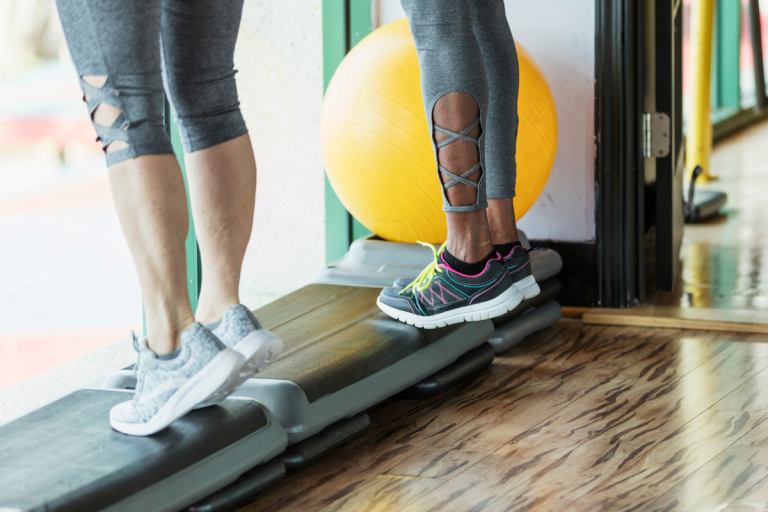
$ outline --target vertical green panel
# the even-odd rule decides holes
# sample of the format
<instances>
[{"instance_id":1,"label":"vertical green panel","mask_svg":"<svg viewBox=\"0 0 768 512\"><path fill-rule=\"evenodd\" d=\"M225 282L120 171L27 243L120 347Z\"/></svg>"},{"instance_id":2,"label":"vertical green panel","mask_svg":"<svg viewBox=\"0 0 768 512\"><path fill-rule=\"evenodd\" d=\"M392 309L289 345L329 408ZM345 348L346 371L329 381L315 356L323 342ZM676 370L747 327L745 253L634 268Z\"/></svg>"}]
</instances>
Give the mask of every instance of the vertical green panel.
<instances>
[{"instance_id":1,"label":"vertical green panel","mask_svg":"<svg viewBox=\"0 0 768 512\"><path fill-rule=\"evenodd\" d=\"M185 244L187 265L187 281L189 294L193 312L196 311L202 279L202 273L200 255L194 228L194 222L192 215L189 199L189 191L185 167L183 150L177 125L169 115L168 123L172 145L182 171L187 192L187 200L190 222Z\"/></svg>"},{"instance_id":2,"label":"vertical green panel","mask_svg":"<svg viewBox=\"0 0 768 512\"><path fill-rule=\"evenodd\" d=\"M353 216L352 221L352 236L353 240L363 237L367 236L372 233L356 219Z\"/></svg>"},{"instance_id":3,"label":"vertical green panel","mask_svg":"<svg viewBox=\"0 0 768 512\"><path fill-rule=\"evenodd\" d=\"M323 0L323 53L324 89L327 87L335 71L348 51L352 47L372 30L371 9L371 0ZM326 243L326 261L331 262L342 257L353 240L371 233L350 216L334 192L326 176L325 183Z\"/></svg>"},{"instance_id":4,"label":"vertical green panel","mask_svg":"<svg viewBox=\"0 0 768 512\"><path fill-rule=\"evenodd\" d=\"M730 109L740 109L740 46L742 13L740 0L718 0L716 8L713 56L713 106Z\"/></svg>"},{"instance_id":5,"label":"vertical green panel","mask_svg":"<svg viewBox=\"0 0 768 512\"><path fill-rule=\"evenodd\" d=\"M720 98L721 96L720 69L721 65L720 44L720 24L721 22L719 10L719 0L718 4L715 8L714 25L712 43L712 61L711 84L711 103L713 115L717 110L722 107Z\"/></svg>"},{"instance_id":6,"label":"vertical green panel","mask_svg":"<svg viewBox=\"0 0 768 512\"><path fill-rule=\"evenodd\" d=\"M371 0L350 0L349 27L350 31L349 40L350 49L354 47L355 45L372 31Z\"/></svg>"},{"instance_id":7,"label":"vertical green panel","mask_svg":"<svg viewBox=\"0 0 768 512\"><path fill-rule=\"evenodd\" d=\"M323 0L323 56L324 90L326 89L336 69L343 59L347 51L346 24L346 0Z\"/></svg>"},{"instance_id":8,"label":"vertical green panel","mask_svg":"<svg viewBox=\"0 0 768 512\"><path fill-rule=\"evenodd\" d=\"M372 31L371 0L350 0L349 29L349 37L350 49L353 47ZM356 219L352 218L351 232L353 240L369 235L371 232L366 228Z\"/></svg>"},{"instance_id":9,"label":"vertical green panel","mask_svg":"<svg viewBox=\"0 0 768 512\"><path fill-rule=\"evenodd\" d=\"M343 59L347 51L347 43L346 10L347 0L323 0L323 56L324 90L326 89L336 69ZM331 262L342 257L349 246L349 215L334 192L326 175L325 182L326 245L326 261Z\"/></svg>"}]
</instances>

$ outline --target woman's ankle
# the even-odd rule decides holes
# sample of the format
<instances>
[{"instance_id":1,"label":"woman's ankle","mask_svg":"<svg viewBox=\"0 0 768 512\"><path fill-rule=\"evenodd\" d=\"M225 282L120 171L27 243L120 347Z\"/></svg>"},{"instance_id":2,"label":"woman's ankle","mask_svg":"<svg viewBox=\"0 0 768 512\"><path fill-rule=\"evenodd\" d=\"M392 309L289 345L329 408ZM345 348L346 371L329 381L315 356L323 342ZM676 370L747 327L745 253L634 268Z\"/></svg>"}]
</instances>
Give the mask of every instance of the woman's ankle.
<instances>
[{"instance_id":1,"label":"woman's ankle","mask_svg":"<svg viewBox=\"0 0 768 512\"><path fill-rule=\"evenodd\" d=\"M221 321L227 308L231 306L239 303L239 296L214 299L209 300L201 293L200 299L195 314L195 319L202 324L206 325Z\"/></svg>"},{"instance_id":2,"label":"woman's ankle","mask_svg":"<svg viewBox=\"0 0 768 512\"><path fill-rule=\"evenodd\" d=\"M451 255L460 260L467 263L475 263L486 257L493 248L485 210L457 213L447 212L448 228L448 242L446 248Z\"/></svg>"},{"instance_id":3,"label":"woman's ankle","mask_svg":"<svg viewBox=\"0 0 768 512\"><path fill-rule=\"evenodd\" d=\"M161 322L153 322L148 319L147 324L148 340L147 342L150 349L157 355L163 355L173 352L181 347L181 334L194 324L194 317L190 314L188 317L174 320L167 319Z\"/></svg>"},{"instance_id":4,"label":"woman's ankle","mask_svg":"<svg viewBox=\"0 0 768 512\"><path fill-rule=\"evenodd\" d=\"M487 211L488 223L492 241L495 246L503 245L513 243L519 241L519 234L517 229L514 208L513 198L507 198L503 199L488 199L488 207Z\"/></svg>"}]
</instances>

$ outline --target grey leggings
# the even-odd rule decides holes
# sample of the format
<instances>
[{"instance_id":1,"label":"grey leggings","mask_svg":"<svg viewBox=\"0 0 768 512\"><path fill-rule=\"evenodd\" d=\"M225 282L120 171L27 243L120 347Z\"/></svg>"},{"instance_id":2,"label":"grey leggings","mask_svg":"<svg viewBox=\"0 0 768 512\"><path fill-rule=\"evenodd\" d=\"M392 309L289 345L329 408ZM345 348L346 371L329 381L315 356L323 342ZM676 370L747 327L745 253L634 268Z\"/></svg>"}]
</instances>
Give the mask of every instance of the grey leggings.
<instances>
[{"instance_id":1,"label":"grey leggings","mask_svg":"<svg viewBox=\"0 0 768 512\"><path fill-rule=\"evenodd\" d=\"M174 153L164 127L164 85L180 130L184 151L189 152L204 149L248 133L240 111L234 76L233 54L243 7L243 0L56 0L68 44L81 81L91 116L102 102L120 109L121 113L110 127L94 124L105 151L112 141L124 141L129 147L106 153L107 165L143 155ZM81 78L88 75L107 76L106 83L100 88L90 85Z\"/></svg>"},{"instance_id":2,"label":"grey leggings","mask_svg":"<svg viewBox=\"0 0 768 512\"><path fill-rule=\"evenodd\" d=\"M515 196L516 163L515 158L518 119L517 108L519 77L517 54L505 13L503 0L400 0L407 14L412 34L415 40L421 74L421 83L424 105L437 161L437 150L453 140L465 140L476 143L479 148L481 176L477 184L466 178L478 170L472 168L460 176L438 166L438 170L452 179L443 186L444 210L450 212L471 211L487 207L487 198L510 198ZM467 136L475 126L458 133L433 126L432 111L439 98L451 92L463 92L472 95L479 105L481 134L478 141ZM478 188L477 203L469 206L450 206L444 190L457 182ZM434 141L435 130L452 136L439 144Z\"/></svg>"}]
</instances>

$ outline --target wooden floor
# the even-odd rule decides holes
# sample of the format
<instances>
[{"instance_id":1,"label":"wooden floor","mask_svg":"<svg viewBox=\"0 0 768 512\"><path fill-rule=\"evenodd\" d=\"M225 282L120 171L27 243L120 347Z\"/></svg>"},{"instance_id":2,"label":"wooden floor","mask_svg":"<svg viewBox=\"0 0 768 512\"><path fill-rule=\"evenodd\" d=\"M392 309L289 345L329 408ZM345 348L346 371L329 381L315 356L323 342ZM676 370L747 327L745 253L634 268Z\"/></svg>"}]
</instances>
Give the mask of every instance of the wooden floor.
<instances>
[{"instance_id":1,"label":"wooden floor","mask_svg":"<svg viewBox=\"0 0 768 512\"><path fill-rule=\"evenodd\" d=\"M565 320L496 358L491 368L444 395L425 401L389 401L369 411L373 423L369 433L301 473L291 476L243 510L252 511L482 511L595 511L634 510L740 511L768 509L768 336L674 330L586 325L578 320Z\"/></svg>"},{"instance_id":2,"label":"wooden floor","mask_svg":"<svg viewBox=\"0 0 768 512\"><path fill-rule=\"evenodd\" d=\"M717 145L713 151L711 161L712 172L719 176L718 180L696 186L722 191L728 194L728 202L721 215L703 223L686 225L681 253L681 275L675 292L659 294L652 302L657 305L702 308L768 311L768 143L768 122L763 122Z\"/></svg>"}]
</instances>

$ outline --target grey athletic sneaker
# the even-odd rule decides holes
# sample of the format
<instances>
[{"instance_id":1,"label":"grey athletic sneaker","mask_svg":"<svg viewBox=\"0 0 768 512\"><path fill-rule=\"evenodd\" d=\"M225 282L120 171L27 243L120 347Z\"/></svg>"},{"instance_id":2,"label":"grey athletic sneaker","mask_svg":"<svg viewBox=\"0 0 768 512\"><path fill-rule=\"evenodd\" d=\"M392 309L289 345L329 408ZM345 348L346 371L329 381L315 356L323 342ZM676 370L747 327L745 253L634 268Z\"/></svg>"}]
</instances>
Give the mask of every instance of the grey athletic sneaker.
<instances>
[{"instance_id":1,"label":"grey athletic sneaker","mask_svg":"<svg viewBox=\"0 0 768 512\"><path fill-rule=\"evenodd\" d=\"M224 345L235 350L244 356L246 362L243 372L252 374L265 368L281 353L283 346L281 339L271 332L263 328L259 321L247 307L241 304L236 304L227 308L219 325L212 330L213 334L221 340Z\"/></svg>"},{"instance_id":2,"label":"grey athletic sneaker","mask_svg":"<svg viewBox=\"0 0 768 512\"><path fill-rule=\"evenodd\" d=\"M529 299L536 296L540 293L540 288L532 274L529 253L527 249L521 245L513 248L508 255L502 255L509 275L512 282L524 296L524 299Z\"/></svg>"},{"instance_id":3,"label":"grey athletic sneaker","mask_svg":"<svg viewBox=\"0 0 768 512\"><path fill-rule=\"evenodd\" d=\"M283 346L281 339L276 335L262 327L260 323L249 309L240 303L227 308L221 321L208 327L213 333L226 346L240 353L245 359L245 364L239 375L233 383L234 389L238 388L251 377L264 369L281 353ZM215 397L197 406L201 408L218 403L226 397Z\"/></svg>"},{"instance_id":4,"label":"grey athletic sneaker","mask_svg":"<svg viewBox=\"0 0 768 512\"><path fill-rule=\"evenodd\" d=\"M234 385L245 364L244 356L226 347L198 322L181 334L182 345L178 355L172 359L162 360L148 348L146 338L138 342L134 334L134 347L138 353L136 390L133 399L114 406L110 414L110 423L114 429L128 435L147 436L158 432L186 414L203 402L223 399L236 389Z\"/></svg>"},{"instance_id":5,"label":"grey athletic sneaker","mask_svg":"<svg viewBox=\"0 0 768 512\"><path fill-rule=\"evenodd\" d=\"M504 263L507 267L508 273L512 282L522 294L525 300L537 296L540 292L540 288L533 275L531 269L529 253L525 247L521 246L517 246L512 249L509 254L504 257ZM413 279L403 278L399 278L393 282L393 287L398 288L404 288L410 284Z\"/></svg>"},{"instance_id":6,"label":"grey athletic sneaker","mask_svg":"<svg viewBox=\"0 0 768 512\"><path fill-rule=\"evenodd\" d=\"M445 261L443 254L445 243L438 251L430 244L422 244L432 249L434 260L414 281L404 288L384 288L377 300L377 304L384 313L398 320L420 328L430 329L467 321L475 321L492 318L499 316L515 308L523 298L517 288L511 284L500 255L489 261L482 272L475 275L465 275L455 270Z\"/></svg>"}]
</instances>

